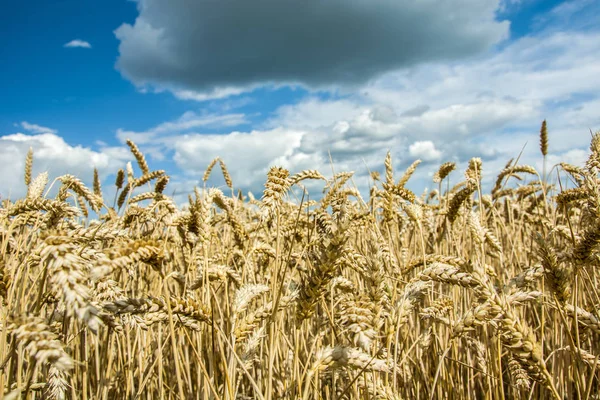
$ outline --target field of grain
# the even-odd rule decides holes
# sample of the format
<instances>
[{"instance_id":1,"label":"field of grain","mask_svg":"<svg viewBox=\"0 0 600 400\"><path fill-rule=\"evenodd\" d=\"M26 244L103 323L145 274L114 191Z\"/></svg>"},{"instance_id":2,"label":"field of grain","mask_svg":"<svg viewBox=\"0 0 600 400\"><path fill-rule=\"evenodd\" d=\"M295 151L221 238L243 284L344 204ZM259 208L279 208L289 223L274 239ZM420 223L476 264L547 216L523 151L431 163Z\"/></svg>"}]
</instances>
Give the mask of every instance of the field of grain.
<instances>
[{"instance_id":1,"label":"field of grain","mask_svg":"<svg viewBox=\"0 0 600 400\"><path fill-rule=\"evenodd\" d=\"M583 168L562 163L539 173L532 167L509 160L491 191L484 191L480 182L486 166L476 157L463 172L452 163L443 163L433 178L437 190L418 196L405 187L419 162L402 172L393 171L390 154L384 161L385 177L372 173L373 187L365 199L351 183L352 173L338 172L329 180L314 169L293 173L278 167L270 168L261 198L237 191L222 160L216 158L203 177L222 172L228 188L197 188L182 208L167 195L169 178L164 171L152 171L134 143L128 142L138 166L117 171L115 199L103 197L98 175L90 189L75 176L63 175L54 184L56 196L47 195L48 175L30 176L35 154L28 154L25 174L26 198L3 202L0 211L0 384L6 399L546 399L598 399L600 360L600 271L600 135L592 136L589 159ZM302 196L305 180L322 180L324 190L319 202ZM540 152L547 156L547 132L542 127ZM450 176L460 184L449 186Z\"/></svg>"}]
</instances>

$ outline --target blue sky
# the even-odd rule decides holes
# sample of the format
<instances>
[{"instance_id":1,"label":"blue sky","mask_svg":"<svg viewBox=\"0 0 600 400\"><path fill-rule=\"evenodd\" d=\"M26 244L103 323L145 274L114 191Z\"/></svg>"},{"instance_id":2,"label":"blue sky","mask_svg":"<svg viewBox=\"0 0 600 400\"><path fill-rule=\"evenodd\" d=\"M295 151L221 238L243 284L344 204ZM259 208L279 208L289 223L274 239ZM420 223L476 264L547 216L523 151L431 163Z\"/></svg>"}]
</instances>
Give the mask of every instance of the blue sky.
<instances>
[{"instance_id":1,"label":"blue sky","mask_svg":"<svg viewBox=\"0 0 600 400\"><path fill-rule=\"evenodd\" d=\"M600 18L600 4L591 0L552 1L536 0L430 0L418 3L398 0L332 0L311 5L293 0L229 1L189 0L105 0L36 1L7 3L0 18L0 155L3 159L0 195L15 197L23 194L22 161L29 146L34 148L37 172L48 169L53 176L72 172L89 181L95 165L107 181L131 158L123 141L130 136L148 155L152 167L166 169L173 177L171 187L180 194L198 184L204 169L213 156L221 156L229 166L236 187L260 193L269 165L281 165L295 172L308 168L331 172L330 156L336 170L356 170L356 183L362 191L368 187L369 170L381 170L385 153L390 149L399 170L418 158L423 161L412 183L418 189L429 186L432 173L442 161L453 160L464 166L471 157L480 156L489 170L488 179L527 143L524 161L540 166L536 136L542 119L548 118L551 135L551 161L583 162L591 130L600 130L600 30L595 22ZM211 183L223 185L217 175Z\"/></svg>"}]
</instances>

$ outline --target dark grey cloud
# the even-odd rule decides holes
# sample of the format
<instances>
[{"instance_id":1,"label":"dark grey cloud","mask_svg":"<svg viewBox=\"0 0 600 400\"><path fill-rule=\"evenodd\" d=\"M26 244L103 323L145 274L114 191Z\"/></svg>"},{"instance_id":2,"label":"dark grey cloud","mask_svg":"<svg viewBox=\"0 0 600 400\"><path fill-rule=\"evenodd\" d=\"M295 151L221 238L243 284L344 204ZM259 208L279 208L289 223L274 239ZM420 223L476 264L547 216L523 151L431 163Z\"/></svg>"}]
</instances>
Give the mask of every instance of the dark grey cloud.
<instances>
[{"instance_id":1,"label":"dark grey cloud","mask_svg":"<svg viewBox=\"0 0 600 400\"><path fill-rule=\"evenodd\" d=\"M391 70L428 61L454 59L478 53L506 37L510 23L495 21L495 14L499 0L426 0L417 2L405 0L252 0L169 0L138 0L139 15L133 25L124 24L114 32L120 42L117 67L123 75L138 85L149 85L159 89L188 90L206 93L225 87L250 87L269 83L302 84L313 88L334 85L356 86Z\"/></svg>"}]
</instances>

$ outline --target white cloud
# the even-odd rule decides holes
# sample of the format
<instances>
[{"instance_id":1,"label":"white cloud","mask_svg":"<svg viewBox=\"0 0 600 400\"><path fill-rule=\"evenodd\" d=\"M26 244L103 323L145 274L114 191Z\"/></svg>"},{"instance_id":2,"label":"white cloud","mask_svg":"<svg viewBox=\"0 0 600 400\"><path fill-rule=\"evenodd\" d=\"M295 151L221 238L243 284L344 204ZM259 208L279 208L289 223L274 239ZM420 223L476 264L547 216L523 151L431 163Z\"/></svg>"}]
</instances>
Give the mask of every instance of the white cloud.
<instances>
[{"instance_id":1,"label":"white cloud","mask_svg":"<svg viewBox=\"0 0 600 400\"><path fill-rule=\"evenodd\" d=\"M30 132L37 134L44 133L53 133L53 134L57 133L57 131L53 129L35 124L31 124L25 121L24 121L22 122L21 122L20 126L27 131Z\"/></svg>"},{"instance_id":2,"label":"white cloud","mask_svg":"<svg viewBox=\"0 0 600 400\"><path fill-rule=\"evenodd\" d=\"M522 4L524 0L501 0L499 5L498 10L501 13L513 12L519 8Z\"/></svg>"},{"instance_id":3,"label":"white cloud","mask_svg":"<svg viewBox=\"0 0 600 400\"><path fill-rule=\"evenodd\" d=\"M589 141L588 128L594 130L600 128L600 117L597 112L600 102L600 82L596 78L600 73L600 32L562 32L542 37L524 37L495 54L462 63L446 64L431 64L387 75L364 90L365 96L374 104L388 104L400 115L418 105L427 105L423 113L405 121L410 131L419 136L418 140L431 140L449 156L458 154L466 158L469 146L471 154L481 146L497 156L509 153L528 142L530 148L535 149L541 120L548 119L551 151L563 153L574 148L586 148Z\"/></svg>"},{"instance_id":4,"label":"white cloud","mask_svg":"<svg viewBox=\"0 0 600 400\"><path fill-rule=\"evenodd\" d=\"M240 113L219 115L213 114L204 114L200 115L195 112L188 111L175 121L165 122L158 125L146 131L141 132L129 131L122 129L117 129L117 138L124 143L126 139L130 139L139 145L154 143L164 143L170 141L165 137L184 133L195 128L214 128L233 127L246 124L247 122L245 115Z\"/></svg>"},{"instance_id":5,"label":"white cloud","mask_svg":"<svg viewBox=\"0 0 600 400\"><path fill-rule=\"evenodd\" d=\"M392 104L403 109L409 109L418 104L426 104L433 108L455 104L461 104L491 99L510 99L521 102L566 101L575 93L598 93L600 83L596 78L599 68L597 64L600 47L600 33L558 33L548 37L524 37L496 54L492 54L487 57L461 63L447 64L430 64L409 70L394 72L365 88L366 96L376 103Z\"/></svg>"},{"instance_id":6,"label":"white cloud","mask_svg":"<svg viewBox=\"0 0 600 400\"><path fill-rule=\"evenodd\" d=\"M567 30L597 28L597 22L600 17L600 6L596 0L568 0L560 3L555 6L548 12L544 14L536 16L533 21L533 28L537 30L541 30L557 32Z\"/></svg>"},{"instance_id":7,"label":"white cloud","mask_svg":"<svg viewBox=\"0 0 600 400\"><path fill-rule=\"evenodd\" d=\"M174 159L180 169L186 173L201 176L212 159L218 156L225 161L232 176L234 184L239 187L247 187L259 188L265 177L270 165L276 165L287 167L294 167L292 163L295 153L300 147L305 132L294 130L275 129L270 131L234 132L225 135L203 134L197 134L185 135L175 138L173 143L175 151Z\"/></svg>"},{"instance_id":8,"label":"white cloud","mask_svg":"<svg viewBox=\"0 0 600 400\"><path fill-rule=\"evenodd\" d=\"M561 154L552 154L548 156L547 162L549 166L557 165L559 163L563 162L580 167L583 167L586 161L590 154L588 150L578 149L574 149L568 151ZM541 171L543 167L542 162L537 162L536 168Z\"/></svg>"},{"instance_id":9,"label":"white cloud","mask_svg":"<svg viewBox=\"0 0 600 400\"><path fill-rule=\"evenodd\" d=\"M0 182L0 194L5 198L17 199L26 193L26 188L24 182L24 168L26 155L30 147L33 149L34 156L33 167L33 177L44 171L48 171L51 179L67 173L73 174L83 179L86 183L91 184L94 167L98 168L101 177L106 177L109 173L113 173L132 157L126 148L103 147L98 151L78 145L70 145L55 133L48 132L30 135L18 133L0 136L0 157L3 161L0 165L0 174L3 178Z\"/></svg>"},{"instance_id":10,"label":"white cloud","mask_svg":"<svg viewBox=\"0 0 600 400\"><path fill-rule=\"evenodd\" d=\"M436 149L434 143L431 141L417 141L409 146L409 152L410 156L425 161L432 161L437 160L441 157L442 153Z\"/></svg>"},{"instance_id":11,"label":"white cloud","mask_svg":"<svg viewBox=\"0 0 600 400\"><path fill-rule=\"evenodd\" d=\"M79 39L75 39L63 45L65 46L62 47L71 48L90 48L92 47L90 43Z\"/></svg>"},{"instance_id":12,"label":"white cloud","mask_svg":"<svg viewBox=\"0 0 600 400\"><path fill-rule=\"evenodd\" d=\"M291 105L284 105L278 108L273 118L269 119L268 125L273 127L280 126L302 128L313 128L326 126L334 124L339 121L352 118L362 111L367 109L349 100L338 100L328 101L315 98L308 98L297 104Z\"/></svg>"},{"instance_id":13,"label":"white cloud","mask_svg":"<svg viewBox=\"0 0 600 400\"><path fill-rule=\"evenodd\" d=\"M562 158L579 163L586 157L590 136L588 129L600 129L600 95L600 82L593 77L600 75L600 32L561 32L542 37L524 37L494 54L460 63L444 64L428 64L387 75L371 83L349 100L323 100L307 99L297 104L282 106L268 123L283 127L304 127L305 131L298 153L323 161L331 154L338 169L381 168L385 149L391 149L400 169L417 158L433 161L457 161L462 167L472 157L479 156L484 159L485 176L489 183L509 158L521 155L521 162L533 164L541 169L541 156L538 145L539 126L544 118L548 120L550 143L549 165ZM421 165L422 175L415 175L419 187L426 186L426 169L434 170L436 166Z\"/></svg>"},{"instance_id":14,"label":"white cloud","mask_svg":"<svg viewBox=\"0 0 600 400\"><path fill-rule=\"evenodd\" d=\"M229 87L227 88L215 88L211 91L206 93L200 93L195 91L189 90L178 90L174 92L175 97L182 100L192 100L200 102L203 102L208 100L221 99L237 95L244 93L248 89L242 88Z\"/></svg>"}]
</instances>

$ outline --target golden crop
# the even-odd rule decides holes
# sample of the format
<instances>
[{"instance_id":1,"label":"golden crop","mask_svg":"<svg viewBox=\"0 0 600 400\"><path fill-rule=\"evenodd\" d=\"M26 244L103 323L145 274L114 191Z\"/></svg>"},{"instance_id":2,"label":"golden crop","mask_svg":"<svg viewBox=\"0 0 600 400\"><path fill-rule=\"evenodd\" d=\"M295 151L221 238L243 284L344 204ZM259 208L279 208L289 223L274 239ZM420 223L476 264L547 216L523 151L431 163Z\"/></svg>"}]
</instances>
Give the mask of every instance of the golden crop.
<instances>
[{"instance_id":1,"label":"golden crop","mask_svg":"<svg viewBox=\"0 0 600 400\"><path fill-rule=\"evenodd\" d=\"M104 198L96 172L92 190L73 175L62 176L56 197L45 197L48 174L31 177L32 153L26 163L27 196L14 202L5 200L0 209L0 380L5 398L92 399L576 399L598 398L600 356L600 252L600 135L593 136L590 156L584 168L562 164L554 170L558 179L554 185L532 167L508 162L490 193L481 193L482 161L472 158L463 181L451 188L447 183L457 165L445 162L433 178L439 188L420 197L404 186L418 165L417 161L397 180L389 153L383 181L375 173L368 200L349 184L352 174L341 172L328 179L313 169L293 174L282 168L270 168L261 200L236 191L223 160L214 159L203 178L204 183L218 161L229 190L197 189L181 210L165 192L169 180L164 171L151 171L136 144L128 142L142 175L136 177L132 167L118 171L113 205ZM325 187L321 201L289 200L306 179L322 180ZM543 125L540 149L545 157L549 146ZM90 220L88 206L99 220Z\"/></svg>"}]
</instances>

